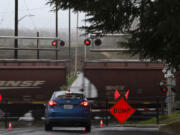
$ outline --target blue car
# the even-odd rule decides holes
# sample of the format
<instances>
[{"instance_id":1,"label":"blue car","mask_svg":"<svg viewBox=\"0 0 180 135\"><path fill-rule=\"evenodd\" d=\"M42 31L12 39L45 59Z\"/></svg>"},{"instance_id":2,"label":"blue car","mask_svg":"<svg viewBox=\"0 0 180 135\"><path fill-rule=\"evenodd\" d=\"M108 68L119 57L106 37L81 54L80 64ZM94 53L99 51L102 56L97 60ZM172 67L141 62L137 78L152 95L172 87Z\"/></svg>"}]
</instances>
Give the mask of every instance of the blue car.
<instances>
[{"instance_id":1,"label":"blue car","mask_svg":"<svg viewBox=\"0 0 180 135\"><path fill-rule=\"evenodd\" d=\"M56 91L58 92L54 92L51 98L46 107L45 114L45 130L47 131L52 130L53 126L57 127L61 126L66 127L66 126L73 127L85 127L85 131L90 133L91 129L90 110L90 106L84 94L80 93L73 93L69 91Z\"/></svg>"}]
</instances>

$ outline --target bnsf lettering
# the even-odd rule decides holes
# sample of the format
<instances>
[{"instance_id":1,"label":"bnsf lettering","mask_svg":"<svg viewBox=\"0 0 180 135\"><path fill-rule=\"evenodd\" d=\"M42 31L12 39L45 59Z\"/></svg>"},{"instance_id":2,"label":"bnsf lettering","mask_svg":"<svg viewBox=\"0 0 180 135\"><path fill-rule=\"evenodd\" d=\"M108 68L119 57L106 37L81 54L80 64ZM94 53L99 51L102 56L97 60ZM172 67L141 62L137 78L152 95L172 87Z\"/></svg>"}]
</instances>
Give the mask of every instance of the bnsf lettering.
<instances>
[{"instance_id":1,"label":"bnsf lettering","mask_svg":"<svg viewBox=\"0 0 180 135\"><path fill-rule=\"evenodd\" d=\"M128 108L114 108L114 113L130 113L128 112L132 109Z\"/></svg>"},{"instance_id":2,"label":"bnsf lettering","mask_svg":"<svg viewBox=\"0 0 180 135\"><path fill-rule=\"evenodd\" d=\"M42 85L46 82L44 81L0 81L0 87L35 87L41 85Z\"/></svg>"}]
</instances>

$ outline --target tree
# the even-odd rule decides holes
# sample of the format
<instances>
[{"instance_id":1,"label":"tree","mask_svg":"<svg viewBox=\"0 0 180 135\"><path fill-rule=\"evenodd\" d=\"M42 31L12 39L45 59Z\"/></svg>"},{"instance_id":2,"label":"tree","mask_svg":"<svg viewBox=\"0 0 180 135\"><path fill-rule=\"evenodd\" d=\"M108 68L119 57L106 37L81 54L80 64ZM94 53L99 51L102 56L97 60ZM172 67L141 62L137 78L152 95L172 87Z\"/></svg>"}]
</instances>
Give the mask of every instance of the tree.
<instances>
[{"instance_id":1,"label":"tree","mask_svg":"<svg viewBox=\"0 0 180 135\"><path fill-rule=\"evenodd\" d=\"M106 33L123 32L127 32L128 30L131 26L134 20L134 17L139 14L137 14L137 9L133 2L132 1L134 0L68 0L49 0L49 4L55 7L56 2L57 3L59 8L65 10L69 8L73 9L76 13L76 11L86 12L87 17L86 21L90 22L91 25L87 27L82 27L85 28L87 33L95 33L99 32Z\"/></svg>"},{"instance_id":2,"label":"tree","mask_svg":"<svg viewBox=\"0 0 180 135\"><path fill-rule=\"evenodd\" d=\"M127 33L132 35L128 43L123 46L130 49L129 53L133 55L140 54L142 58L154 60L161 60L166 63L170 64L171 66L176 67L180 64L180 26L179 28L180 20L180 0L118 0L68 0L49 0L49 4L53 5L57 2L59 8L64 9L72 8L75 12L78 11L87 12L87 19L86 21L90 22L90 26L84 27L87 33L93 33L97 32L106 33ZM135 24L135 27L131 27Z\"/></svg>"}]
</instances>

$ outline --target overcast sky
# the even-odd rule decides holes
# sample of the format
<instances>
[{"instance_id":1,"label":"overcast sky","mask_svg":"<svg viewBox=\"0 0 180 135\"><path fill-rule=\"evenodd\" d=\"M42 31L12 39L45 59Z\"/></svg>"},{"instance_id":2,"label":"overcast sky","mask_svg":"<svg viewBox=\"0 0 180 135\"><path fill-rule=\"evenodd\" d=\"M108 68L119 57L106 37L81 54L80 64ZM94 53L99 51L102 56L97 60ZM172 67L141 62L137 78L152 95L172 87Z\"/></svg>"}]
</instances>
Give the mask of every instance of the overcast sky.
<instances>
[{"instance_id":1,"label":"overcast sky","mask_svg":"<svg viewBox=\"0 0 180 135\"><path fill-rule=\"evenodd\" d=\"M30 17L26 17L20 21L19 22L19 29L29 28L30 29L44 29L42 28L49 29L55 29L55 13L51 11L49 11L53 8L48 5L46 5L46 2L49 0L19 0L19 19L24 16L27 15L31 14L35 16ZM0 28L9 28L14 29L14 6L15 8L14 1L16 0L0 0ZM68 11L64 11L60 10L59 13L59 28L68 28ZM72 28L75 28L76 26L76 14L72 13L72 25L71 23ZM80 25L83 25L84 14L82 12L80 15Z\"/></svg>"}]
</instances>

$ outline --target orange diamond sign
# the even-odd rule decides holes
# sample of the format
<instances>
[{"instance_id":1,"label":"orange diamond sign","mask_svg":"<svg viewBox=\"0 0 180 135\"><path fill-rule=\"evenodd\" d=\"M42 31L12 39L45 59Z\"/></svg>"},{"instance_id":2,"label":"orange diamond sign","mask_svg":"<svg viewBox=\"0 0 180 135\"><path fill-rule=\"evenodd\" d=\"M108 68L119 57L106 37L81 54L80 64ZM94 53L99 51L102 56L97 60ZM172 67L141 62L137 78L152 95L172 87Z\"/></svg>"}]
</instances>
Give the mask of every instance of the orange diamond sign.
<instances>
[{"instance_id":1,"label":"orange diamond sign","mask_svg":"<svg viewBox=\"0 0 180 135\"><path fill-rule=\"evenodd\" d=\"M121 124L125 122L135 111L124 99L125 98L121 98L113 107L109 109L109 111Z\"/></svg>"}]
</instances>

